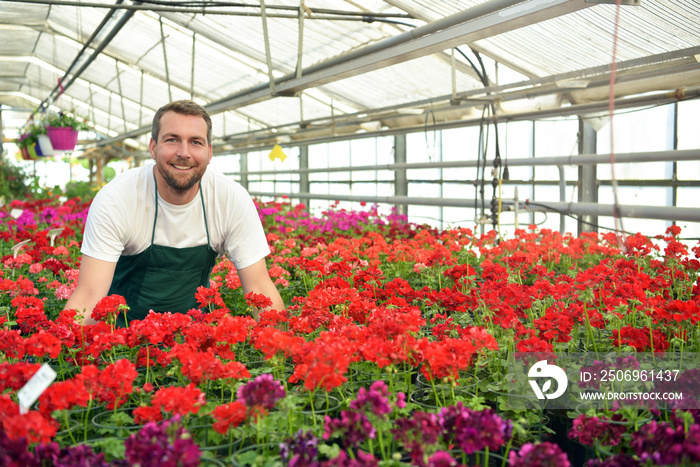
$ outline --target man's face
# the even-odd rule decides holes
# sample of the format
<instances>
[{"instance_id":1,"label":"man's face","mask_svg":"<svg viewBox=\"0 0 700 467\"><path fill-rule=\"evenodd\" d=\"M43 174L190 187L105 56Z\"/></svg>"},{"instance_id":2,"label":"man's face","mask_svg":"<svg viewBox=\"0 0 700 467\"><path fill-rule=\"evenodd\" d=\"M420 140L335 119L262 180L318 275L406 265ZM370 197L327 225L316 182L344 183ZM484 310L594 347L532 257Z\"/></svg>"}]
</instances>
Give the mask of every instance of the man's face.
<instances>
[{"instance_id":1,"label":"man's face","mask_svg":"<svg viewBox=\"0 0 700 467\"><path fill-rule=\"evenodd\" d=\"M157 142L151 139L149 146L149 150L156 163L156 171L167 186L166 188L177 198L188 198L188 193L194 196L197 191L197 184L204 174L212 156L211 146L207 141L207 128L204 119L198 116L185 115L170 111L162 115L160 122L160 129ZM164 198L169 201L167 196L163 193Z\"/></svg>"}]
</instances>

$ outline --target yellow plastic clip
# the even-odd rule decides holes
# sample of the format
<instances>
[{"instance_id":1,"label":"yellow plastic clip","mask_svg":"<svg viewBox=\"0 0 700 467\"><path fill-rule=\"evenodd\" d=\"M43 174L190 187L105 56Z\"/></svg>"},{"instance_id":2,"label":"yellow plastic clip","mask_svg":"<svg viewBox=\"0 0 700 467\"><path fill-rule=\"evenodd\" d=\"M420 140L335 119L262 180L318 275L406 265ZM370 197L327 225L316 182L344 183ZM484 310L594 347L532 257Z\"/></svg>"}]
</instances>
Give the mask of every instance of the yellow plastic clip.
<instances>
[{"instance_id":1,"label":"yellow plastic clip","mask_svg":"<svg viewBox=\"0 0 700 467\"><path fill-rule=\"evenodd\" d=\"M278 159L282 162L286 161L287 156L279 145L275 145L271 151L268 156L271 161Z\"/></svg>"}]
</instances>

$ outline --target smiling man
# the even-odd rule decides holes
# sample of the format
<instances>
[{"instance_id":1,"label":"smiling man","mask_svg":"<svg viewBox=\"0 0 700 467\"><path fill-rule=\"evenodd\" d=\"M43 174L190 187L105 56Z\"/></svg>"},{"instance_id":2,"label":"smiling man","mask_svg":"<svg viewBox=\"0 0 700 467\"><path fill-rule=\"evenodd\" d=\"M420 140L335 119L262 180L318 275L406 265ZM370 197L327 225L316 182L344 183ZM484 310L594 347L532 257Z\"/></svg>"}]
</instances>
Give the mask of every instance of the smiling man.
<instances>
[{"instance_id":1,"label":"smiling man","mask_svg":"<svg viewBox=\"0 0 700 467\"><path fill-rule=\"evenodd\" d=\"M83 312L83 324L94 324L90 314L97 302L106 295L116 294L124 296L129 307L128 320L143 319L149 311L185 313L198 305L194 296L198 286L208 286L209 276L218 256L225 254L236 266L245 293L252 292L271 298L273 309L283 310L284 304L268 273L264 258L271 253L255 206L245 188L221 174L206 169L212 158L211 133L211 118L203 107L191 101L176 101L163 106L154 116L149 151L155 163L132 169L118 176L98 192L90 207L81 248L82 255L78 283L65 308ZM122 314L116 323L123 327L126 323Z\"/></svg>"}]
</instances>

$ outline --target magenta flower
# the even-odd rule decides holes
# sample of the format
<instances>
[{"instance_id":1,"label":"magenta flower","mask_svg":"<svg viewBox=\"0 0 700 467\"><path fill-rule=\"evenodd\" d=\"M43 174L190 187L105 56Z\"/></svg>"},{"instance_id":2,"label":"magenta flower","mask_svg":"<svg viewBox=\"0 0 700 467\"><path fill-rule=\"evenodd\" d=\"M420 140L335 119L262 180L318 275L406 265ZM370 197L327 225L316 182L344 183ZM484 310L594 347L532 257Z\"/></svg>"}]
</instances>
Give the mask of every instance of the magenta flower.
<instances>
[{"instance_id":1,"label":"magenta flower","mask_svg":"<svg viewBox=\"0 0 700 467\"><path fill-rule=\"evenodd\" d=\"M116 461L112 463L105 461L103 453L95 453L88 445L78 445L60 448L56 442L36 446L36 451L37 464L23 464L26 465L50 465L54 467L118 467L120 464ZM23 465L15 463L6 465Z\"/></svg>"},{"instance_id":2,"label":"magenta flower","mask_svg":"<svg viewBox=\"0 0 700 467\"><path fill-rule=\"evenodd\" d=\"M586 464L586 467L640 467L643 465L633 457L624 453L611 456L603 460L593 459L589 460Z\"/></svg>"},{"instance_id":3,"label":"magenta flower","mask_svg":"<svg viewBox=\"0 0 700 467\"><path fill-rule=\"evenodd\" d=\"M411 458L416 465L424 465L423 459L425 451L438 442L442 433L442 428L436 415L428 412L415 412L409 417L396 420L395 427L392 431L397 442L403 446L408 452Z\"/></svg>"},{"instance_id":4,"label":"magenta flower","mask_svg":"<svg viewBox=\"0 0 700 467\"><path fill-rule=\"evenodd\" d=\"M358 451L355 456L355 458L351 457L343 450L341 450L338 456L322 463L322 467L378 467L378 461L373 454L362 451Z\"/></svg>"},{"instance_id":5,"label":"magenta flower","mask_svg":"<svg viewBox=\"0 0 700 467\"><path fill-rule=\"evenodd\" d=\"M165 467L194 467L200 465L201 453L199 447L191 438L184 428L179 424L180 416L176 415L171 420L167 420L160 425L153 422L148 423L137 433L130 436L124 443L126 449L125 458L129 465L159 465Z\"/></svg>"},{"instance_id":6,"label":"magenta flower","mask_svg":"<svg viewBox=\"0 0 700 467\"><path fill-rule=\"evenodd\" d=\"M321 464L317 461L319 440L309 431L305 432L301 429L292 437L287 439L279 445L279 453L286 466L291 467L317 467Z\"/></svg>"},{"instance_id":7,"label":"magenta flower","mask_svg":"<svg viewBox=\"0 0 700 467\"><path fill-rule=\"evenodd\" d=\"M557 444L547 442L544 442L534 445L530 443L523 445L519 451L511 451L509 455L509 465L512 467L568 467L571 465L566 454L561 449Z\"/></svg>"},{"instance_id":8,"label":"magenta flower","mask_svg":"<svg viewBox=\"0 0 700 467\"><path fill-rule=\"evenodd\" d=\"M443 431L443 435L446 440L455 444L468 454L487 448L491 450L497 450L508 442L512 434L512 426L510 421L501 419L491 408L478 411L465 407L459 401L456 405L442 408L439 414L439 420Z\"/></svg>"},{"instance_id":9,"label":"magenta flower","mask_svg":"<svg viewBox=\"0 0 700 467\"><path fill-rule=\"evenodd\" d=\"M428 463L428 467L455 467L459 465L459 462L452 457L449 452L443 451L437 451L434 455L429 458Z\"/></svg>"},{"instance_id":10,"label":"magenta flower","mask_svg":"<svg viewBox=\"0 0 700 467\"><path fill-rule=\"evenodd\" d=\"M364 411L368 407L373 414L380 418L385 418L386 415L390 413L392 409L388 397L388 388L384 382L385 381L376 381L371 384L369 391L363 387L360 388L356 399L350 402L350 408L356 410Z\"/></svg>"},{"instance_id":11,"label":"magenta flower","mask_svg":"<svg viewBox=\"0 0 700 467\"><path fill-rule=\"evenodd\" d=\"M620 443L622 436L626 431L626 427L619 423L622 419L621 414L614 414L611 419L595 417L589 417L584 414L582 414L573 421L573 425L569 433L570 439L576 439L582 444L592 446L596 440L603 446L616 446Z\"/></svg>"},{"instance_id":12,"label":"magenta flower","mask_svg":"<svg viewBox=\"0 0 700 467\"><path fill-rule=\"evenodd\" d=\"M28 443L27 439L23 437L18 439L10 439L6 434L4 430L0 430L0 465L34 465L42 459L51 459L48 455L41 455L41 452L45 446L49 446L55 450L58 450L58 443L51 443L48 445L38 445L36 449L37 456L42 456L37 459L28 449Z\"/></svg>"},{"instance_id":13,"label":"magenta flower","mask_svg":"<svg viewBox=\"0 0 700 467\"><path fill-rule=\"evenodd\" d=\"M376 430L369 420L364 412L347 411L345 410L341 412L341 419L336 419L325 415L325 431L322 439L327 440L336 435L340 436L344 445L348 447L355 447L368 439L373 439L376 435Z\"/></svg>"},{"instance_id":14,"label":"magenta flower","mask_svg":"<svg viewBox=\"0 0 700 467\"><path fill-rule=\"evenodd\" d=\"M658 422L654 420L649 423L639 428L637 432L633 433L630 444L642 463L649 462L655 465L680 464L687 455L687 449L684 445L686 438L685 428L681 423L676 426L666 422Z\"/></svg>"},{"instance_id":15,"label":"magenta flower","mask_svg":"<svg viewBox=\"0 0 700 467\"><path fill-rule=\"evenodd\" d=\"M268 411L273 409L275 405L278 401L286 396L286 391L280 382L275 380L271 374L262 374L238 389L237 396L240 399L249 407L259 407Z\"/></svg>"}]
</instances>

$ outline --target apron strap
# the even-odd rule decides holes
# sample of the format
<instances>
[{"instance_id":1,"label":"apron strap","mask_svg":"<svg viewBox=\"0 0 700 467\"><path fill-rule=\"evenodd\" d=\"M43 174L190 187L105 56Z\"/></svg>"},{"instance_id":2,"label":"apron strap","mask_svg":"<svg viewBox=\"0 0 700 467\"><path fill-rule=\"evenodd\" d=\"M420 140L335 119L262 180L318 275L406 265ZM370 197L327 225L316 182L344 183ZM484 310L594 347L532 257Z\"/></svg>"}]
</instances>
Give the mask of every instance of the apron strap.
<instances>
[{"instance_id":1,"label":"apron strap","mask_svg":"<svg viewBox=\"0 0 700 467\"><path fill-rule=\"evenodd\" d=\"M155 188L155 212L153 226L152 232L151 245L153 245L154 241L156 226L158 210L158 194L157 183L155 174L154 170L153 176Z\"/></svg>"},{"instance_id":2,"label":"apron strap","mask_svg":"<svg viewBox=\"0 0 700 467\"><path fill-rule=\"evenodd\" d=\"M202 190L201 181L200 179L199 185L200 197L204 216L205 228L207 236L207 245L210 245L210 239L208 227L207 217L205 207Z\"/></svg>"}]
</instances>

